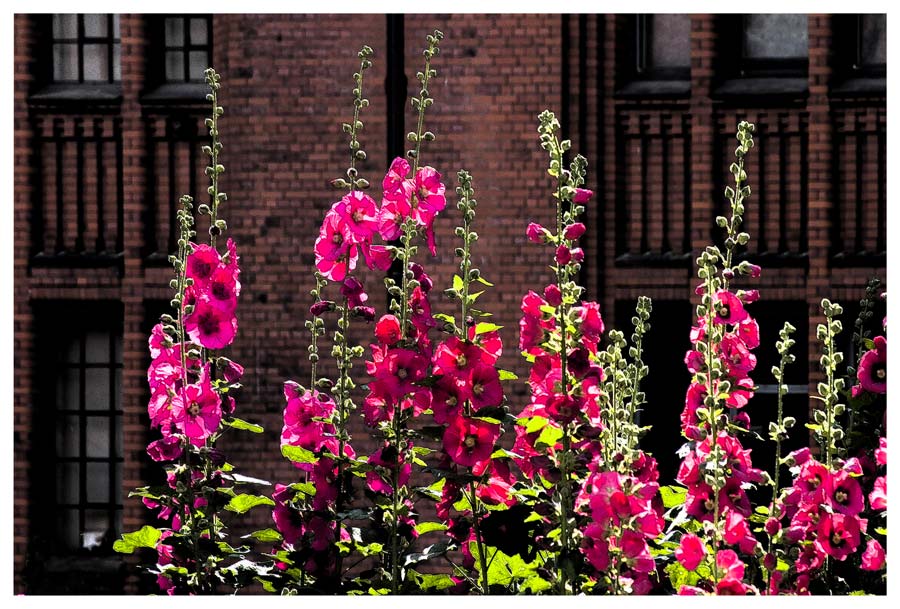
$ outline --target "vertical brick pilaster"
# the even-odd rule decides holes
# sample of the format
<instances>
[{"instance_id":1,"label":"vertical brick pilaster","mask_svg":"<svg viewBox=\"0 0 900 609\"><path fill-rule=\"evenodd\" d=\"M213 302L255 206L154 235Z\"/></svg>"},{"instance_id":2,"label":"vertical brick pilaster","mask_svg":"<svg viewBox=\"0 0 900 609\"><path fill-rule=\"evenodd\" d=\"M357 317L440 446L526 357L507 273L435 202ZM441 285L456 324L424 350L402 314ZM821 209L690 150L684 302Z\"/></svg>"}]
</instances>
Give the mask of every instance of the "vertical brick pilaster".
<instances>
[{"instance_id":1,"label":"vertical brick pilaster","mask_svg":"<svg viewBox=\"0 0 900 609\"><path fill-rule=\"evenodd\" d=\"M690 104L691 126L690 168L691 184L691 247L695 258L710 242L711 229L714 225L717 193L713 192L713 168L722 160L713 158L715 130L715 121L711 97L711 88L714 75L714 65L716 57L716 15L693 15L691 19L691 92ZM691 291L691 299L697 299Z\"/></svg>"}]
</instances>

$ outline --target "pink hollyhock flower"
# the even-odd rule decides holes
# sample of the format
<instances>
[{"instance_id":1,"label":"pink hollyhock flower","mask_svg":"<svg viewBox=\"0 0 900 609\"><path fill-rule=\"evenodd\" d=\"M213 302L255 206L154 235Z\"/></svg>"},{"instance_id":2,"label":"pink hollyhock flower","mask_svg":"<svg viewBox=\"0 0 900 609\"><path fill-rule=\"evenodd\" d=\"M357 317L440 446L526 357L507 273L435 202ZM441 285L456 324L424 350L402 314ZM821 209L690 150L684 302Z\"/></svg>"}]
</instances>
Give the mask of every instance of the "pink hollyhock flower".
<instances>
[{"instance_id":1,"label":"pink hollyhock flower","mask_svg":"<svg viewBox=\"0 0 900 609\"><path fill-rule=\"evenodd\" d=\"M716 295L713 305L716 314L714 319L714 323L723 324L736 324L741 322L746 319L748 315L740 299L732 293L721 289Z\"/></svg>"},{"instance_id":2,"label":"pink hollyhock flower","mask_svg":"<svg viewBox=\"0 0 900 609\"><path fill-rule=\"evenodd\" d=\"M366 264L370 269L379 270L383 272L389 270L393 260L393 256L386 246L380 245L376 245L360 244L360 248L363 254Z\"/></svg>"},{"instance_id":3,"label":"pink hollyhock flower","mask_svg":"<svg viewBox=\"0 0 900 609\"><path fill-rule=\"evenodd\" d=\"M362 407L365 423L370 426L374 427L377 423L392 420L395 410L394 403L379 383L376 381L370 384L370 392L365 399Z\"/></svg>"},{"instance_id":4,"label":"pink hollyhock flower","mask_svg":"<svg viewBox=\"0 0 900 609\"><path fill-rule=\"evenodd\" d=\"M237 319L232 313L228 313L211 304L209 298L203 297L198 300L192 313L185 318L184 326L191 341L208 349L221 349L231 344L235 337L238 325Z\"/></svg>"},{"instance_id":5,"label":"pink hollyhock flower","mask_svg":"<svg viewBox=\"0 0 900 609\"><path fill-rule=\"evenodd\" d=\"M539 224L533 222L528 225L526 232L526 235L529 241L536 243L545 243L548 239L550 235L549 231Z\"/></svg>"},{"instance_id":6,"label":"pink hollyhock flower","mask_svg":"<svg viewBox=\"0 0 900 609\"><path fill-rule=\"evenodd\" d=\"M751 354L743 341L736 336L727 333L722 339L720 345L720 354L727 368L730 375L737 378L744 378L755 368L757 361L755 355Z\"/></svg>"},{"instance_id":7,"label":"pink hollyhock flower","mask_svg":"<svg viewBox=\"0 0 900 609\"><path fill-rule=\"evenodd\" d=\"M454 379L448 376L445 376L438 379L431 391L432 397L432 404L431 406L435 422L439 424L446 424L454 420L460 415L465 399L460 393L459 388Z\"/></svg>"},{"instance_id":8,"label":"pink hollyhock flower","mask_svg":"<svg viewBox=\"0 0 900 609\"><path fill-rule=\"evenodd\" d=\"M164 333L162 323L157 323L153 328L150 336L148 340L149 348L152 360L158 358L164 350L172 347L172 340Z\"/></svg>"},{"instance_id":9,"label":"pink hollyhock flower","mask_svg":"<svg viewBox=\"0 0 900 609\"><path fill-rule=\"evenodd\" d=\"M427 296L419 285L413 291L410 297L409 302L410 320L417 331L421 336L427 334L428 330L436 326L436 322L431 314L431 307Z\"/></svg>"},{"instance_id":10,"label":"pink hollyhock flower","mask_svg":"<svg viewBox=\"0 0 900 609\"><path fill-rule=\"evenodd\" d=\"M214 248L208 245L202 244L191 244L193 250L188 256L185 271L186 277L193 279L196 286L204 286L211 277L214 271L219 267L221 260L220 256Z\"/></svg>"},{"instance_id":11,"label":"pink hollyhock flower","mask_svg":"<svg viewBox=\"0 0 900 609\"><path fill-rule=\"evenodd\" d=\"M541 320L546 320L550 318L550 314L541 310L541 308L549 305L543 298L530 289L527 294L523 298L520 307L525 316Z\"/></svg>"},{"instance_id":12,"label":"pink hollyhock flower","mask_svg":"<svg viewBox=\"0 0 900 609\"><path fill-rule=\"evenodd\" d=\"M336 282L342 281L349 270L355 269L358 258L357 249L353 243L353 236L349 228L337 212L331 210L326 214L314 247L316 266L319 271L326 278Z\"/></svg>"},{"instance_id":13,"label":"pink hollyhock flower","mask_svg":"<svg viewBox=\"0 0 900 609\"><path fill-rule=\"evenodd\" d=\"M564 238L568 240L576 240L580 238L585 232L586 228L584 224L579 222L570 225L565 228L563 234Z\"/></svg>"},{"instance_id":14,"label":"pink hollyhock flower","mask_svg":"<svg viewBox=\"0 0 900 609\"><path fill-rule=\"evenodd\" d=\"M469 391L472 404L476 411L488 407L499 406L503 399L503 390L499 378L498 370L491 365L483 363L479 363L472 370Z\"/></svg>"},{"instance_id":15,"label":"pink hollyhock flower","mask_svg":"<svg viewBox=\"0 0 900 609\"><path fill-rule=\"evenodd\" d=\"M382 186L384 194L384 198L393 201L404 201L408 204L409 197L412 191L412 185L406 178L409 173L411 168L407 160L401 157L397 157L393 161L387 173L383 179Z\"/></svg>"},{"instance_id":16,"label":"pink hollyhock flower","mask_svg":"<svg viewBox=\"0 0 900 609\"><path fill-rule=\"evenodd\" d=\"M864 354L861 358L857 375L861 387L865 390L874 393L882 394L886 393L887 376L886 367L887 362L886 341L885 336L877 336L874 340L875 347Z\"/></svg>"},{"instance_id":17,"label":"pink hollyhock flower","mask_svg":"<svg viewBox=\"0 0 900 609\"><path fill-rule=\"evenodd\" d=\"M199 446L203 444L206 438L217 430L222 416L220 396L212 387L209 375L209 365L202 368L198 383L187 385L172 402L172 408L176 426L190 439L192 443Z\"/></svg>"},{"instance_id":18,"label":"pink hollyhock flower","mask_svg":"<svg viewBox=\"0 0 900 609\"><path fill-rule=\"evenodd\" d=\"M801 465L797 478L795 479L794 486L800 489L802 498L807 498L817 491L826 480L831 477L831 473L827 467L817 461L810 459Z\"/></svg>"},{"instance_id":19,"label":"pink hollyhock flower","mask_svg":"<svg viewBox=\"0 0 900 609\"><path fill-rule=\"evenodd\" d=\"M416 172L413 196L411 200L411 216L423 225L429 225L433 219L446 206L445 187L441 180L441 174L431 167L427 166L421 168Z\"/></svg>"},{"instance_id":20,"label":"pink hollyhock flower","mask_svg":"<svg viewBox=\"0 0 900 609\"><path fill-rule=\"evenodd\" d=\"M585 528L581 544L581 551L585 556L590 564L599 572L605 572L609 567L610 562L609 549L610 544L605 538L605 530L599 525L595 523Z\"/></svg>"},{"instance_id":21,"label":"pink hollyhock flower","mask_svg":"<svg viewBox=\"0 0 900 609\"><path fill-rule=\"evenodd\" d=\"M208 296L209 303L227 313L233 313L237 308L238 284L233 273L227 267L219 267L212 274L209 279L206 290L202 293Z\"/></svg>"},{"instance_id":22,"label":"pink hollyhock flower","mask_svg":"<svg viewBox=\"0 0 900 609\"><path fill-rule=\"evenodd\" d=\"M349 308L361 306L368 300L368 296L364 290L363 284L355 277L350 276L344 279L340 289L340 294L347 299Z\"/></svg>"},{"instance_id":23,"label":"pink hollyhock flower","mask_svg":"<svg viewBox=\"0 0 900 609\"><path fill-rule=\"evenodd\" d=\"M735 545L751 534L745 518L740 514L732 510L724 510L725 517L724 532L723 540L730 545Z\"/></svg>"},{"instance_id":24,"label":"pink hollyhock flower","mask_svg":"<svg viewBox=\"0 0 900 609\"><path fill-rule=\"evenodd\" d=\"M354 243L362 243L370 241L378 228L378 206L372 198L363 192L356 190L345 195L339 202L335 203L332 209L338 213L349 230Z\"/></svg>"},{"instance_id":25,"label":"pink hollyhock flower","mask_svg":"<svg viewBox=\"0 0 900 609\"><path fill-rule=\"evenodd\" d=\"M885 553L883 548L878 541L873 538L868 541L866 549L862 554L861 569L871 571L879 571L883 569L885 564Z\"/></svg>"},{"instance_id":26,"label":"pink hollyhock flower","mask_svg":"<svg viewBox=\"0 0 900 609\"><path fill-rule=\"evenodd\" d=\"M849 516L856 516L865 508L862 488L857 480L851 476L847 470L840 470L825 478L820 488L824 496L824 503L830 506L833 511Z\"/></svg>"},{"instance_id":27,"label":"pink hollyhock flower","mask_svg":"<svg viewBox=\"0 0 900 609\"><path fill-rule=\"evenodd\" d=\"M747 405L754 394L753 389L755 386L753 381L748 377L733 382L731 392L726 400L726 404L733 408L742 408Z\"/></svg>"},{"instance_id":28,"label":"pink hollyhock flower","mask_svg":"<svg viewBox=\"0 0 900 609\"><path fill-rule=\"evenodd\" d=\"M555 260L559 266L564 266L570 263L572 259L571 252L569 247L565 245L559 245L556 251Z\"/></svg>"},{"instance_id":29,"label":"pink hollyhock flower","mask_svg":"<svg viewBox=\"0 0 900 609\"><path fill-rule=\"evenodd\" d=\"M445 451L455 463L472 468L472 473L477 476L481 475L490 463L494 445L500 433L500 425L460 416L449 425L443 436L443 447Z\"/></svg>"},{"instance_id":30,"label":"pink hollyhock flower","mask_svg":"<svg viewBox=\"0 0 900 609\"><path fill-rule=\"evenodd\" d=\"M543 294L546 301L550 306L557 307L562 303L562 294L558 286L554 284L549 284L544 290Z\"/></svg>"},{"instance_id":31,"label":"pink hollyhock flower","mask_svg":"<svg viewBox=\"0 0 900 609\"><path fill-rule=\"evenodd\" d=\"M744 577L745 566L734 551L729 549L721 550L716 553L716 563L720 576L724 579L732 579L740 581Z\"/></svg>"},{"instance_id":32,"label":"pink hollyhock flower","mask_svg":"<svg viewBox=\"0 0 900 609\"><path fill-rule=\"evenodd\" d=\"M752 513L752 508L746 493L737 477L732 477L727 479L719 493L719 500L720 510L730 508L735 510L746 518L749 518Z\"/></svg>"},{"instance_id":33,"label":"pink hollyhock flower","mask_svg":"<svg viewBox=\"0 0 900 609\"><path fill-rule=\"evenodd\" d=\"M655 562L651 555L644 536L632 530L625 530L620 541L621 549L627 566L639 573L649 573L655 570Z\"/></svg>"},{"instance_id":34,"label":"pink hollyhock flower","mask_svg":"<svg viewBox=\"0 0 900 609\"><path fill-rule=\"evenodd\" d=\"M581 204L586 203L591 199L594 194L592 190L581 188L576 188L572 198L572 201L577 204Z\"/></svg>"},{"instance_id":35,"label":"pink hollyhock flower","mask_svg":"<svg viewBox=\"0 0 900 609\"><path fill-rule=\"evenodd\" d=\"M704 370L706 365L705 358L703 354L696 350L688 350L684 358L684 362L689 372L695 374Z\"/></svg>"},{"instance_id":36,"label":"pink hollyhock flower","mask_svg":"<svg viewBox=\"0 0 900 609\"><path fill-rule=\"evenodd\" d=\"M379 342L383 345L389 346L393 345L399 341L401 337L401 332L400 323L397 317L393 315L387 314L380 318L375 327L375 335Z\"/></svg>"},{"instance_id":37,"label":"pink hollyhock flower","mask_svg":"<svg viewBox=\"0 0 900 609\"><path fill-rule=\"evenodd\" d=\"M858 518L844 515L840 513L830 514L821 515L817 529L817 535L815 543L817 548L840 561L844 560L858 548L860 541L860 522Z\"/></svg>"},{"instance_id":38,"label":"pink hollyhock flower","mask_svg":"<svg viewBox=\"0 0 900 609\"><path fill-rule=\"evenodd\" d=\"M744 342L748 349L754 349L759 346L760 342L759 327L757 322L749 316L738 324L735 329L739 338Z\"/></svg>"},{"instance_id":39,"label":"pink hollyhock flower","mask_svg":"<svg viewBox=\"0 0 900 609\"><path fill-rule=\"evenodd\" d=\"M416 390L415 384L425 378L428 363L426 359L414 351L406 349L392 349L386 355L380 366L376 368L374 376L382 383L388 395L398 399Z\"/></svg>"},{"instance_id":40,"label":"pink hollyhock flower","mask_svg":"<svg viewBox=\"0 0 900 609\"><path fill-rule=\"evenodd\" d=\"M585 339L595 343L599 341L605 329L603 321L600 312L598 302L586 301L579 306L572 309L581 332Z\"/></svg>"},{"instance_id":41,"label":"pink hollyhock flower","mask_svg":"<svg viewBox=\"0 0 900 609\"><path fill-rule=\"evenodd\" d=\"M382 203L378 218L378 231L384 241L390 241L398 239L402 233L401 226L404 217L402 209L405 206L398 201L385 199Z\"/></svg>"},{"instance_id":42,"label":"pink hollyhock flower","mask_svg":"<svg viewBox=\"0 0 900 609\"><path fill-rule=\"evenodd\" d=\"M228 383L236 383L242 378L244 371L244 367L237 363L227 358L220 358L217 363L217 366L223 370L223 376Z\"/></svg>"},{"instance_id":43,"label":"pink hollyhock flower","mask_svg":"<svg viewBox=\"0 0 900 609\"><path fill-rule=\"evenodd\" d=\"M881 466L887 466L887 454L886 437L880 437L879 440L879 448L875 450L876 463Z\"/></svg>"},{"instance_id":44,"label":"pink hollyhock flower","mask_svg":"<svg viewBox=\"0 0 900 609\"><path fill-rule=\"evenodd\" d=\"M418 281L422 290L426 295L433 287L433 281L420 264L411 261L409 268L413 274L413 278Z\"/></svg>"},{"instance_id":45,"label":"pink hollyhock flower","mask_svg":"<svg viewBox=\"0 0 900 609\"><path fill-rule=\"evenodd\" d=\"M167 461L172 461L180 457L182 453L181 441L178 436L171 435L162 438L151 443L147 448L147 453L153 460L158 462Z\"/></svg>"},{"instance_id":46,"label":"pink hollyhock flower","mask_svg":"<svg viewBox=\"0 0 900 609\"><path fill-rule=\"evenodd\" d=\"M869 498L870 504L872 509L878 511L886 509L887 501L886 476L881 476L875 479L873 491L870 493Z\"/></svg>"},{"instance_id":47,"label":"pink hollyhock flower","mask_svg":"<svg viewBox=\"0 0 900 609\"><path fill-rule=\"evenodd\" d=\"M680 586L677 594L681 596L702 596L706 595L705 591L698 587L694 586L684 585L684 584Z\"/></svg>"},{"instance_id":48,"label":"pink hollyhock flower","mask_svg":"<svg viewBox=\"0 0 900 609\"><path fill-rule=\"evenodd\" d=\"M498 331L484 332L476 334L476 326L474 325L469 328L467 333L469 340L473 342L481 348L482 352L482 361L493 366L502 354L502 340Z\"/></svg>"},{"instance_id":49,"label":"pink hollyhock flower","mask_svg":"<svg viewBox=\"0 0 900 609\"><path fill-rule=\"evenodd\" d=\"M325 510L337 500L339 488L338 487L338 471L335 463L332 459L325 457L321 457L314 466L310 475L311 481L317 491L313 499L312 504L313 510Z\"/></svg>"},{"instance_id":50,"label":"pink hollyhock flower","mask_svg":"<svg viewBox=\"0 0 900 609\"><path fill-rule=\"evenodd\" d=\"M471 372L478 364L483 363L482 356L482 350L477 346L469 342L465 342L454 336L437 346L432 359L434 366L434 373L450 377L460 385L461 390L466 391Z\"/></svg>"},{"instance_id":51,"label":"pink hollyhock flower","mask_svg":"<svg viewBox=\"0 0 900 609\"><path fill-rule=\"evenodd\" d=\"M151 426L161 428L164 434L168 433L168 428L173 421L172 407L171 409L173 396L167 387L160 386L153 390L150 401L148 403L148 414L150 418Z\"/></svg>"},{"instance_id":52,"label":"pink hollyhock flower","mask_svg":"<svg viewBox=\"0 0 900 609\"><path fill-rule=\"evenodd\" d=\"M732 578L726 578L719 581L716 588L716 594L720 596L729 595L737 595L742 596L750 594L753 592L753 588L743 583L743 580Z\"/></svg>"},{"instance_id":53,"label":"pink hollyhock flower","mask_svg":"<svg viewBox=\"0 0 900 609\"><path fill-rule=\"evenodd\" d=\"M498 505L503 504L509 507L516 503L516 499L511 496L512 485L516 482L515 476L512 472L506 459L493 459L491 463L490 477L486 482L479 484L476 488L476 495L488 505Z\"/></svg>"},{"instance_id":54,"label":"pink hollyhock flower","mask_svg":"<svg viewBox=\"0 0 900 609\"><path fill-rule=\"evenodd\" d=\"M327 300L320 300L311 305L309 311L313 316L318 317L322 315L327 312L335 311L335 302Z\"/></svg>"},{"instance_id":55,"label":"pink hollyhock flower","mask_svg":"<svg viewBox=\"0 0 900 609\"><path fill-rule=\"evenodd\" d=\"M693 534L686 534L681 537L679 548L675 552L676 558L683 567L689 571L694 571L703 559L706 553L705 543L699 537Z\"/></svg>"},{"instance_id":56,"label":"pink hollyhock flower","mask_svg":"<svg viewBox=\"0 0 900 609\"><path fill-rule=\"evenodd\" d=\"M571 248L570 253L573 261L579 264L584 261L584 252L582 248L576 248Z\"/></svg>"}]
</instances>

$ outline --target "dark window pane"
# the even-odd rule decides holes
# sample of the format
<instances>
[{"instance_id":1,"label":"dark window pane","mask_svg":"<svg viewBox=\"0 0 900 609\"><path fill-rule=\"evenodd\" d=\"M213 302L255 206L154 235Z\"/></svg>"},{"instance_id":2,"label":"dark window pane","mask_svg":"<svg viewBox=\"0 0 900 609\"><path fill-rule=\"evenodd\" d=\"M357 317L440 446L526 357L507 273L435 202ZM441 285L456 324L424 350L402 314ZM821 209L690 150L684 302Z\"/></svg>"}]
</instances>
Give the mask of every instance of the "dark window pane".
<instances>
[{"instance_id":1,"label":"dark window pane","mask_svg":"<svg viewBox=\"0 0 900 609\"><path fill-rule=\"evenodd\" d=\"M107 31L108 17L106 14L85 14L83 17L84 19L85 37L107 37L108 35Z\"/></svg>"},{"instance_id":2,"label":"dark window pane","mask_svg":"<svg viewBox=\"0 0 900 609\"><path fill-rule=\"evenodd\" d=\"M174 51L170 51L166 53L165 59L166 69L166 79L170 81L184 81L184 73L183 52Z\"/></svg>"},{"instance_id":3,"label":"dark window pane","mask_svg":"<svg viewBox=\"0 0 900 609\"><path fill-rule=\"evenodd\" d=\"M105 503L109 501L110 465L106 463L87 463L86 480L86 496L88 502L99 503Z\"/></svg>"},{"instance_id":4,"label":"dark window pane","mask_svg":"<svg viewBox=\"0 0 900 609\"><path fill-rule=\"evenodd\" d=\"M107 368L90 368L85 370L85 410L106 411L111 410L110 397L110 370Z\"/></svg>"},{"instance_id":5,"label":"dark window pane","mask_svg":"<svg viewBox=\"0 0 900 609\"><path fill-rule=\"evenodd\" d=\"M193 45L207 45L207 19L190 19L190 43Z\"/></svg>"},{"instance_id":6,"label":"dark window pane","mask_svg":"<svg viewBox=\"0 0 900 609\"><path fill-rule=\"evenodd\" d=\"M204 72L208 65L208 54L204 51L193 51L189 53L190 73L190 80L197 81L202 81L204 78Z\"/></svg>"},{"instance_id":7,"label":"dark window pane","mask_svg":"<svg viewBox=\"0 0 900 609\"><path fill-rule=\"evenodd\" d=\"M75 457L79 456L79 417L75 416L64 416L59 418L56 429L56 446L57 456L62 457Z\"/></svg>"},{"instance_id":8,"label":"dark window pane","mask_svg":"<svg viewBox=\"0 0 900 609\"><path fill-rule=\"evenodd\" d=\"M165 43L167 47L179 47L183 46L185 42L184 37L184 22L183 18L180 17L176 18L165 18Z\"/></svg>"},{"instance_id":9,"label":"dark window pane","mask_svg":"<svg viewBox=\"0 0 900 609\"><path fill-rule=\"evenodd\" d=\"M120 44L116 42L113 46L113 81L121 81L121 72L120 49Z\"/></svg>"},{"instance_id":10,"label":"dark window pane","mask_svg":"<svg viewBox=\"0 0 900 609\"><path fill-rule=\"evenodd\" d=\"M77 15L73 14L54 14L52 18L52 22L53 38L57 40L62 39L73 39L77 38Z\"/></svg>"},{"instance_id":11,"label":"dark window pane","mask_svg":"<svg viewBox=\"0 0 900 609\"><path fill-rule=\"evenodd\" d=\"M861 15L862 29L860 44L860 56L862 64L867 66L872 65L882 65L886 64L886 15L880 14L874 15Z\"/></svg>"},{"instance_id":12,"label":"dark window pane","mask_svg":"<svg viewBox=\"0 0 900 609\"><path fill-rule=\"evenodd\" d=\"M57 536L65 549L70 550L76 550L80 547L78 510L74 509L64 509L58 511L57 530Z\"/></svg>"},{"instance_id":13,"label":"dark window pane","mask_svg":"<svg viewBox=\"0 0 900 609\"><path fill-rule=\"evenodd\" d=\"M85 361L89 363L110 363L110 351L109 347L110 337L108 332L93 331L86 334L86 346Z\"/></svg>"},{"instance_id":14,"label":"dark window pane","mask_svg":"<svg viewBox=\"0 0 900 609\"><path fill-rule=\"evenodd\" d=\"M659 14L651 16L652 22L652 35L650 59L652 67L675 68L690 67L690 15L684 14Z\"/></svg>"},{"instance_id":15,"label":"dark window pane","mask_svg":"<svg viewBox=\"0 0 900 609\"><path fill-rule=\"evenodd\" d=\"M56 477L57 487L57 500L59 503L76 505L79 503L79 465L76 463L61 463L57 465Z\"/></svg>"},{"instance_id":16,"label":"dark window pane","mask_svg":"<svg viewBox=\"0 0 900 609\"><path fill-rule=\"evenodd\" d=\"M109 78L108 53L108 45L104 44L87 44L83 46L84 60L84 81L107 81Z\"/></svg>"},{"instance_id":17,"label":"dark window pane","mask_svg":"<svg viewBox=\"0 0 900 609\"><path fill-rule=\"evenodd\" d=\"M60 410L67 410L76 411L80 409L80 370L73 368L67 368L62 370L57 379L57 408Z\"/></svg>"},{"instance_id":18,"label":"dark window pane","mask_svg":"<svg viewBox=\"0 0 900 609\"><path fill-rule=\"evenodd\" d=\"M53 44L53 75L55 81L69 81L78 80L78 45L74 44Z\"/></svg>"},{"instance_id":19,"label":"dark window pane","mask_svg":"<svg viewBox=\"0 0 900 609\"><path fill-rule=\"evenodd\" d=\"M106 417L85 417L86 433L86 456L97 458L110 458L110 437L109 428L110 418Z\"/></svg>"},{"instance_id":20,"label":"dark window pane","mask_svg":"<svg viewBox=\"0 0 900 609\"><path fill-rule=\"evenodd\" d=\"M91 549L100 546L104 537L110 528L109 516L109 512L104 510L85 510L85 529L83 532L82 546L86 549Z\"/></svg>"},{"instance_id":21,"label":"dark window pane","mask_svg":"<svg viewBox=\"0 0 900 609\"><path fill-rule=\"evenodd\" d=\"M795 14L759 14L755 15L747 15L745 19L744 40L745 57L755 59L791 59L806 58L808 54L808 35L807 16Z\"/></svg>"},{"instance_id":22,"label":"dark window pane","mask_svg":"<svg viewBox=\"0 0 900 609\"><path fill-rule=\"evenodd\" d=\"M113 14L113 39L120 39L120 16L117 14Z\"/></svg>"}]
</instances>

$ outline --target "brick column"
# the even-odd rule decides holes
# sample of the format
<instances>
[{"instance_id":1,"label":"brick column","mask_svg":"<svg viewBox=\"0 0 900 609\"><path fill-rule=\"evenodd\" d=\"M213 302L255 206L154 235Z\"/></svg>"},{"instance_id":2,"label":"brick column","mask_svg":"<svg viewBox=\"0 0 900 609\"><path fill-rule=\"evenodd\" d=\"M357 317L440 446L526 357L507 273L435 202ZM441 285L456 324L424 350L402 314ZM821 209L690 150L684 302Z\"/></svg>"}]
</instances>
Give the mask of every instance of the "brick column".
<instances>
[{"instance_id":1,"label":"brick column","mask_svg":"<svg viewBox=\"0 0 900 609\"><path fill-rule=\"evenodd\" d=\"M28 258L30 254L32 179L32 132L28 117L27 96L31 86L35 51L33 18L27 15L17 14L15 18L14 128L15 165L14 178L14 321L14 357L16 364L14 379L14 523L14 593L25 593L24 569L28 550L29 526L29 464L32 399L31 385L34 362L32 332L33 318L29 302L30 282L28 270Z\"/></svg>"},{"instance_id":2,"label":"brick column","mask_svg":"<svg viewBox=\"0 0 900 609\"><path fill-rule=\"evenodd\" d=\"M816 325L825 321L820 305L821 299L830 295L828 260L833 196L831 191L832 175L832 140L828 86L831 77L830 56L832 41L832 18L828 15L810 15L808 19L809 37L808 111L809 115L808 154L808 240L809 268L806 286L806 297L810 313L809 344L809 395L816 395L816 386L823 378L818 362L822 352L821 344L816 338ZM845 329L852 325L845 320ZM809 408L815 406L811 399Z\"/></svg>"}]
</instances>

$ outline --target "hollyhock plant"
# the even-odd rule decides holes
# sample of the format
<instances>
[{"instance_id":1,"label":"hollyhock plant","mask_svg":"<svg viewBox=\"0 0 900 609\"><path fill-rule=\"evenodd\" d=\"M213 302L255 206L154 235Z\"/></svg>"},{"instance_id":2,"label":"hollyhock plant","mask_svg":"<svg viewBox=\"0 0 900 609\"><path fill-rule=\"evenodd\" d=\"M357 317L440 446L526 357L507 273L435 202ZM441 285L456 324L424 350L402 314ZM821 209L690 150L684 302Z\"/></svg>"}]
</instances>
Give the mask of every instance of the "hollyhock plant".
<instances>
[{"instance_id":1,"label":"hollyhock plant","mask_svg":"<svg viewBox=\"0 0 900 609\"><path fill-rule=\"evenodd\" d=\"M154 547L157 552L156 578L161 591L171 594L210 594L222 583L235 591L251 581L239 566L244 554L233 548L221 512L243 513L256 505L272 504L268 498L235 492L235 486L266 482L237 475L215 443L228 427L260 432L263 428L232 417L235 404L234 396L244 369L239 363L212 353L233 343L238 326L236 312L241 286L239 260L235 243L228 238L224 254L219 252L215 242L225 229L225 222L217 216L226 196L219 189L218 177L224 170L218 159L222 146L218 139L218 120L223 112L217 101L220 77L210 68L206 73L213 118L206 120L212 144L204 148L210 159L210 202L199 205L197 211L210 217L209 244L195 243L192 197L182 197L177 217L180 235L178 252L170 257L176 276L171 285L177 290L172 301L176 316L165 314L151 332L149 346L152 361L147 373L151 394L148 410L152 426L159 427L163 438L152 441L147 448L148 455L166 469L165 487L143 487L134 491L167 527L159 529L149 525L134 533L125 533L113 546L116 551L130 553L139 547Z\"/></svg>"}]
</instances>

